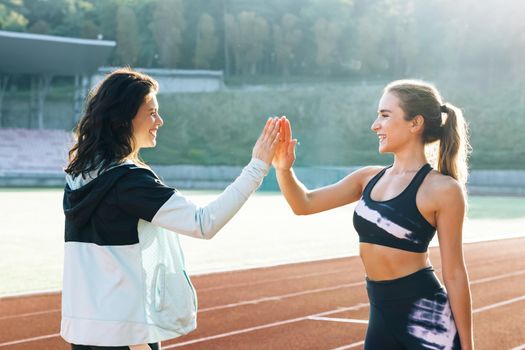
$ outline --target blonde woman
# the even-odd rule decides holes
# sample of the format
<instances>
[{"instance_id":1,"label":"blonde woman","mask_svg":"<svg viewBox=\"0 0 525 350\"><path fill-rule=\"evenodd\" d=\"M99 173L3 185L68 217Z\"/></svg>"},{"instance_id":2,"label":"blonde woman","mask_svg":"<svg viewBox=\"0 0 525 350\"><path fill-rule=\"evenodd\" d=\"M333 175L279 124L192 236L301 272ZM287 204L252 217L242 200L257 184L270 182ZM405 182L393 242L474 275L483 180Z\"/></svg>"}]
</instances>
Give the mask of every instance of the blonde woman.
<instances>
[{"instance_id":1,"label":"blonde woman","mask_svg":"<svg viewBox=\"0 0 525 350\"><path fill-rule=\"evenodd\" d=\"M393 153L394 163L388 167L366 166L354 172L335 184L310 191L298 180L293 171L296 140L292 138L290 123L283 117L283 138L273 160L280 189L296 215L310 215L358 201L352 221L360 239L360 255L365 268L367 290L370 302L370 316L365 342L365 350L428 349L457 349L472 350L473 338L470 289L462 252L462 228L464 217L466 196L465 185L467 170L466 160L468 145L465 123L461 111L450 103L445 103L436 88L423 81L394 81L386 87L379 102L378 115L370 128L378 137L380 153ZM445 290L435 275L428 256L428 245L437 230L438 234ZM432 168L425 153L425 145L439 141L437 169Z\"/></svg>"}]
</instances>

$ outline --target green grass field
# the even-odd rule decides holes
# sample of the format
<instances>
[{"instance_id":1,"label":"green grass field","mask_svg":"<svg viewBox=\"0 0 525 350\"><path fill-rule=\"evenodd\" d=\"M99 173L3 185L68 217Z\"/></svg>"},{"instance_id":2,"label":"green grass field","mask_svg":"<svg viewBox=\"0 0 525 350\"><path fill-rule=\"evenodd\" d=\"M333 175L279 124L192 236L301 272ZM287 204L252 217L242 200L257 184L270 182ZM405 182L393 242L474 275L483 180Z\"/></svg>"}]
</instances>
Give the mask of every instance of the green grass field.
<instances>
[{"instance_id":1,"label":"green grass field","mask_svg":"<svg viewBox=\"0 0 525 350\"><path fill-rule=\"evenodd\" d=\"M521 197L504 197L482 196L471 196L469 199L468 218L473 219L516 219L525 217L525 198Z\"/></svg>"},{"instance_id":2,"label":"green grass field","mask_svg":"<svg viewBox=\"0 0 525 350\"><path fill-rule=\"evenodd\" d=\"M213 240L203 241L181 236L188 269L192 273L200 273L302 261L323 259L357 254L358 244L357 236L352 226L353 204L311 216L294 216L280 193L270 192L259 192L252 197L240 211ZM29 189L0 189L0 211L2 215L0 235L0 272L2 276L0 295L5 295L60 288L62 277L63 249L63 236L62 189ZM469 214L465 223L463 236L466 242L525 235L525 198L511 197L487 197L471 196L469 202ZM205 204L214 198L218 192L200 191L181 191L198 204Z\"/></svg>"},{"instance_id":3,"label":"green grass field","mask_svg":"<svg viewBox=\"0 0 525 350\"><path fill-rule=\"evenodd\" d=\"M472 219L509 219L525 217L525 198L521 197L489 196L469 196L468 201L468 212L467 216ZM0 188L0 193L24 193L47 192L54 193L58 192L62 193L62 189L52 188ZM218 194L218 191L195 190L191 191L183 191L196 196ZM259 192L258 195L279 196L279 192Z\"/></svg>"}]
</instances>

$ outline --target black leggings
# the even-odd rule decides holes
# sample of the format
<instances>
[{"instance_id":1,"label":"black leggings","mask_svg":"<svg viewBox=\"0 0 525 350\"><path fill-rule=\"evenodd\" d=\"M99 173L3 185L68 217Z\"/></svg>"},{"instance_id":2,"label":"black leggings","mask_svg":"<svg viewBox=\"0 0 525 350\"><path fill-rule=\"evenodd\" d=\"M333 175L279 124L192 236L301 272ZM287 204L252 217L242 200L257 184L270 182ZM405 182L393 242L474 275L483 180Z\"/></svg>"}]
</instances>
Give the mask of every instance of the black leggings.
<instances>
[{"instance_id":1,"label":"black leggings","mask_svg":"<svg viewBox=\"0 0 525 350\"><path fill-rule=\"evenodd\" d=\"M458 335L446 293L434 273L433 267L428 267L407 276L397 279L385 281L372 281L367 279L367 290L370 302L370 311L369 322L365 340L365 350L396 350L415 349L457 350L461 349Z\"/></svg>"},{"instance_id":2,"label":"black leggings","mask_svg":"<svg viewBox=\"0 0 525 350\"><path fill-rule=\"evenodd\" d=\"M130 350L129 346L108 347L106 346L95 346L79 345L71 344L71 349L74 350ZM149 346L152 350L160 350L159 343L150 343Z\"/></svg>"}]
</instances>

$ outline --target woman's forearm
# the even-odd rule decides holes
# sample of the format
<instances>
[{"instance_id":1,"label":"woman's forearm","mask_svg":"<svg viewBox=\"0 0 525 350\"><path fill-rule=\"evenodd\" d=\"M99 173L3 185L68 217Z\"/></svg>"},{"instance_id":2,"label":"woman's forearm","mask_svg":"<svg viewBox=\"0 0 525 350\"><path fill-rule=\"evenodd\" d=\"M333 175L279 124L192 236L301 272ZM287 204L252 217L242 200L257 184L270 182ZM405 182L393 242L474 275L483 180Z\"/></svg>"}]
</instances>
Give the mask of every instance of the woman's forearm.
<instances>
[{"instance_id":1,"label":"woman's forearm","mask_svg":"<svg viewBox=\"0 0 525 350\"><path fill-rule=\"evenodd\" d=\"M292 168L284 170L276 169L276 175L279 186L282 193L295 214L300 215L305 215L309 213L308 208L308 190L296 177Z\"/></svg>"},{"instance_id":2,"label":"woman's forearm","mask_svg":"<svg viewBox=\"0 0 525 350\"><path fill-rule=\"evenodd\" d=\"M239 210L249 197L261 184L269 169L269 165L259 159L254 158L243 170L233 183L228 186L219 196L205 206L198 206L190 200L177 192L158 210L151 222L166 229L196 238L207 239L211 239Z\"/></svg>"},{"instance_id":3,"label":"woman's forearm","mask_svg":"<svg viewBox=\"0 0 525 350\"><path fill-rule=\"evenodd\" d=\"M473 350L473 335L472 320L471 297L467 274L465 268L455 270L450 276L444 276L444 280L456 326L460 337L461 347L464 350Z\"/></svg>"}]
</instances>

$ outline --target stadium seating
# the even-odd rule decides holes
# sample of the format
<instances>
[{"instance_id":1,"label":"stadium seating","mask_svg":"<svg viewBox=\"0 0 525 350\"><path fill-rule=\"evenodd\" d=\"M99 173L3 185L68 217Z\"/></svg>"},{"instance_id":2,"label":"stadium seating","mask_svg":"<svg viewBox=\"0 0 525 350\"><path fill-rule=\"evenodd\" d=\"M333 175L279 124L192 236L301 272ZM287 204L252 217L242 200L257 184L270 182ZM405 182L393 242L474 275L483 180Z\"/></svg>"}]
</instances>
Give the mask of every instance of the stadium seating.
<instances>
[{"instance_id":1,"label":"stadium seating","mask_svg":"<svg viewBox=\"0 0 525 350\"><path fill-rule=\"evenodd\" d=\"M67 153L73 142L72 134L63 130L7 128L5 129L0 129L0 173L7 174L55 174L62 173L67 160Z\"/></svg>"}]
</instances>

